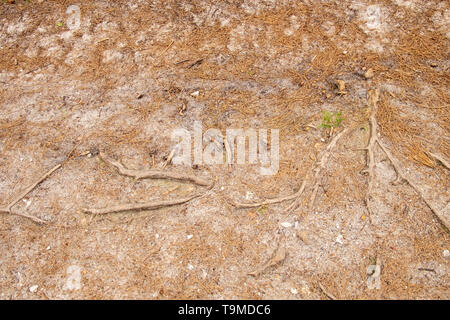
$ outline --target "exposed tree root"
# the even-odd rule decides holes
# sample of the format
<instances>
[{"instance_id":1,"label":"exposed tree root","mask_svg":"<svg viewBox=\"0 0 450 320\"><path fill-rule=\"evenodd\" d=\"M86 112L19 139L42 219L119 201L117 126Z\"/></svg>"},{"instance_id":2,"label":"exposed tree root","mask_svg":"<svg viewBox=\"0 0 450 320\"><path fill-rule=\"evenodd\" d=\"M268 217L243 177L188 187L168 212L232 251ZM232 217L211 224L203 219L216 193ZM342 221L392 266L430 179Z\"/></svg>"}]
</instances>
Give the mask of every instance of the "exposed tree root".
<instances>
[{"instance_id":1,"label":"exposed tree root","mask_svg":"<svg viewBox=\"0 0 450 320\"><path fill-rule=\"evenodd\" d=\"M347 132L347 129L345 129L336 135L328 145L325 150L321 157L315 169L313 170L315 171L313 191L310 200L310 207L311 209L314 205L315 200L320 183L320 177L322 173L322 171L325 167L328 161L332 151L335 146L340 138Z\"/></svg>"},{"instance_id":2,"label":"exposed tree root","mask_svg":"<svg viewBox=\"0 0 450 320\"><path fill-rule=\"evenodd\" d=\"M306 186L306 184L308 180L309 175L307 175L304 180L299 190L295 195L294 193L295 199L295 201L290 204L284 211L283 213L287 213L289 211L295 210L298 206L299 205L301 200L301 196Z\"/></svg>"},{"instance_id":3,"label":"exposed tree root","mask_svg":"<svg viewBox=\"0 0 450 320\"><path fill-rule=\"evenodd\" d=\"M31 220L37 223L42 224L46 224L47 222L43 220L36 217L21 213L9 211L5 211L5 208L0 208L0 213L2 213L9 214L26 218Z\"/></svg>"},{"instance_id":4,"label":"exposed tree root","mask_svg":"<svg viewBox=\"0 0 450 320\"><path fill-rule=\"evenodd\" d=\"M58 164L49 171L42 176L34 183L28 187L10 202L6 207L2 208L0 208L0 213L10 214L19 216L30 219L31 220L38 223L46 223L46 221L40 219L26 214L14 212L11 211L12 207L16 204L22 199L29 193L33 190L41 183L46 179L55 171L61 167L61 164Z\"/></svg>"},{"instance_id":5,"label":"exposed tree root","mask_svg":"<svg viewBox=\"0 0 450 320\"><path fill-rule=\"evenodd\" d=\"M368 93L368 104L371 110L370 119L370 136L368 145L366 149L368 154L368 167L367 171L369 175L368 189L366 195L366 204L369 214L369 219L371 219L372 212L371 207L369 202L373 186L375 161L374 156L374 147L377 142L390 161L397 173L397 181L402 179L408 182L409 185L416 191L442 224L446 226L449 230L450 226L449 217L435 207L423 194L416 184L410 179L408 177L403 170L401 165L394 157L378 137L377 134L377 123L376 118L377 104L379 96L379 90L370 90ZM444 158L433 154L434 157L439 160L442 164L448 168L448 163Z\"/></svg>"},{"instance_id":6,"label":"exposed tree root","mask_svg":"<svg viewBox=\"0 0 450 320\"><path fill-rule=\"evenodd\" d=\"M143 179L147 178L152 179L170 179L190 182L202 186L212 187L213 183L205 179L191 175L167 172L159 170L131 170L126 168L119 162L110 158L100 151L99 156L102 160L116 168L121 175L132 177L136 179ZM186 203L200 196L199 194L190 197L170 200L161 200L150 202L131 204L123 204L105 208L86 208L82 209L83 213L100 215L120 212L146 210L152 210Z\"/></svg>"},{"instance_id":7,"label":"exposed tree root","mask_svg":"<svg viewBox=\"0 0 450 320\"><path fill-rule=\"evenodd\" d=\"M369 216L370 221L373 214L370 204L370 199L373 187L374 179L375 158L374 155L374 148L377 141L377 119L376 121L377 104L379 97L379 90L369 90L368 95L368 103L370 110L370 116L369 120L370 130L369 142L366 148L367 154L367 172L369 176L368 186L366 194L365 201Z\"/></svg>"},{"instance_id":8,"label":"exposed tree root","mask_svg":"<svg viewBox=\"0 0 450 320\"><path fill-rule=\"evenodd\" d=\"M284 197L275 198L266 200L262 202L254 203L245 203L231 202L231 204L235 207L239 209L246 208L252 208L267 205L279 203L286 201L295 199L299 197L302 193L305 187L306 183L306 179L305 179L302 184L302 185L299 190L295 193L291 195Z\"/></svg>"},{"instance_id":9,"label":"exposed tree root","mask_svg":"<svg viewBox=\"0 0 450 320\"><path fill-rule=\"evenodd\" d=\"M300 198L304 191L308 180L309 174L307 174L300 187L298 191L293 194L288 196L265 200L265 201L254 203L242 203L231 201L231 204L235 207L239 209L244 208L252 208L267 205L279 203L291 200L295 200L284 212L290 211L296 209L300 202ZM319 180L322 169L324 169L329 158L332 150L335 146L337 142L348 129L344 129L344 130L335 136L326 148L323 154L317 164L314 170L315 172L313 192L311 199L311 206L313 206L319 184Z\"/></svg>"},{"instance_id":10,"label":"exposed tree root","mask_svg":"<svg viewBox=\"0 0 450 320\"><path fill-rule=\"evenodd\" d=\"M147 178L152 179L169 179L182 181L186 181L202 186L212 186L213 182L207 180L193 175L184 174L152 169L146 170L133 170L125 168L121 163L108 157L104 153L100 152L99 155L100 158L107 163L115 167L121 175L132 177L136 179L143 179Z\"/></svg>"},{"instance_id":11,"label":"exposed tree root","mask_svg":"<svg viewBox=\"0 0 450 320\"><path fill-rule=\"evenodd\" d=\"M86 208L82 209L83 213L92 214L102 215L112 213L123 212L128 211L151 210L187 203L193 199L198 197L201 195L195 195L188 198L183 198L171 200L159 201L149 202L134 204L125 204L104 208Z\"/></svg>"}]
</instances>

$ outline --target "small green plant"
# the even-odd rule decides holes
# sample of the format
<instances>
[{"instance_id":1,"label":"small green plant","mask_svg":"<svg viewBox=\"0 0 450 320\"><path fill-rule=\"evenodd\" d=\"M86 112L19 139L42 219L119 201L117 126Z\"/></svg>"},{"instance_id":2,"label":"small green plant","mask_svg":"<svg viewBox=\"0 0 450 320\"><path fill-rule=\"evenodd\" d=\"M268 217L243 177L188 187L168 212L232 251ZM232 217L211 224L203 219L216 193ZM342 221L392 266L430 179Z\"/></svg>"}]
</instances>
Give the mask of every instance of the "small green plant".
<instances>
[{"instance_id":1,"label":"small green plant","mask_svg":"<svg viewBox=\"0 0 450 320\"><path fill-rule=\"evenodd\" d=\"M60 20L57 24L58 27L62 27L63 25L63 24Z\"/></svg>"},{"instance_id":2,"label":"small green plant","mask_svg":"<svg viewBox=\"0 0 450 320\"><path fill-rule=\"evenodd\" d=\"M341 111L337 112L333 112L325 111L324 110L322 118L322 122L319 126L319 128L335 128L339 127L339 126L344 119L342 116L342 112Z\"/></svg>"},{"instance_id":3,"label":"small green plant","mask_svg":"<svg viewBox=\"0 0 450 320\"><path fill-rule=\"evenodd\" d=\"M265 206L261 206L263 207L260 207L256 210L257 212L260 216L264 215L267 210L267 207Z\"/></svg>"}]
</instances>

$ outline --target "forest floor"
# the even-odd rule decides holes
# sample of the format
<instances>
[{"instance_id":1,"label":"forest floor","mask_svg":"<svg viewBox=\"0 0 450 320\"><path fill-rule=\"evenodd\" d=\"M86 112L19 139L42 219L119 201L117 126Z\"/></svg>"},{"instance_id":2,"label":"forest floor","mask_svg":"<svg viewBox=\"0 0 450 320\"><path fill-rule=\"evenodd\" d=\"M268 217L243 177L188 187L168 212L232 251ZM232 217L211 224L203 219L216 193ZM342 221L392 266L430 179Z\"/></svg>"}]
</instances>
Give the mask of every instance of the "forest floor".
<instances>
[{"instance_id":1,"label":"forest floor","mask_svg":"<svg viewBox=\"0 0 450 320\"><path fill-rule=\"evenodd\" d=\"M450 299L450 246L449 167L450 151L449 92L450 2L433 0L357 1L253 1L249 0L209 1L10 1L0 2L0 208L0 299L444 299ZM258 164L180 166L166 160L174 149L173 130L182 128L192 132L197 120L205 130L215 128L224 134L230 128L279 130L279 169L275 175L261 175ZM112 164L135 170L157 168L167 173L194 175L215 183L210 187L182 180L138 179L123 175ZM199 194L187 202L152 210L135 210L91 215L82 208L102 208L119 205L185 198ZM80 8L80 26L76 26L76 11L67 11L72 4ZM249 209L236 206L236 202L255 205ZM342 117L327 124L327 115Z\"/></svg>"}]
</instances>

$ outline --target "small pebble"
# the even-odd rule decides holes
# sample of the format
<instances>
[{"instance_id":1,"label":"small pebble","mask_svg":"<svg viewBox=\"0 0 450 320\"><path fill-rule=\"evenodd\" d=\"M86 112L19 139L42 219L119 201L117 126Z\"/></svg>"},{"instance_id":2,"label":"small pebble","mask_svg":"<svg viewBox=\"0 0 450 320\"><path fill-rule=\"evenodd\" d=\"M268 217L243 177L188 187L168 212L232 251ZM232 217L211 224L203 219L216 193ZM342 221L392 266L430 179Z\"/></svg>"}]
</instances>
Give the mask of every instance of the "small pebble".
<instances>
[{"instance_id":1,"label":"small pebble","mask_svg":"<svg viewBox=\"0 0 450 320\"><path fill-rule=\"evenodd\" d=\"M450 258L450 254L449 250L445 249L447 250L443 250L443 254L444 258L448 258L446 259Z\"/></svg>"},{"instance_id":2,"label":"small pebble","mask_svg":"<svg viewBox=\"0 0 450 320\"><path fill-rule=\"evenodd\" d=\"M33 293L37 291L38 287L38 285L34 285L30 287L29 290L32 294Z\"/></svg>"},{"instance_id":3,"label":"small pebble","mask_svg":"<svg viewBox=\"0 0 450 320\"><path fill-rule=\"evenodd\" d=\"M290 290L292 294L296 295L297 293L298 295L298 290L294 288L291 288Z\"/></svg>"},{"instance_id":4,"label":"small pebble","mask_svg":"<svg viewBox=\"0 0 450 320\"><path fill-rule=\"evenodd\" d=\"M186 239L187 237L187 240L189 240L194 236L190 234L191 235L187 235Z\"/></svg>"},{"instance_id":5,"label":"small pebble","mask_svg":"<svg viewBox=\"0 0 450 320\"><path fill-rule=\"evenodd\" d=\"M373 77L374 76L374 72L372 68L370 68L364 73L364 77L367 79L369 79Z\"/></svg>"},{"instance_id":6,"label":"small pebble","mask_svg":"<svg viewBox=\"0 0 450 320\"><path fill-rule=\"evenodd\" d=\"M309 241L308 236L306 232L307 231L301 231L296 233L300 240L302 240L305 244L309 245Z\"/></svg>"},{"instance_id":7,"label":"small pebble","mask_svg":"<svg viewBox=\"0 0 450 320\"><path fill-rule=\"evenodd\" d=\"M337 243L342 244L343 244L343 237L341 234L337 236L336 241Z\"/></svg>"}]
</instances>

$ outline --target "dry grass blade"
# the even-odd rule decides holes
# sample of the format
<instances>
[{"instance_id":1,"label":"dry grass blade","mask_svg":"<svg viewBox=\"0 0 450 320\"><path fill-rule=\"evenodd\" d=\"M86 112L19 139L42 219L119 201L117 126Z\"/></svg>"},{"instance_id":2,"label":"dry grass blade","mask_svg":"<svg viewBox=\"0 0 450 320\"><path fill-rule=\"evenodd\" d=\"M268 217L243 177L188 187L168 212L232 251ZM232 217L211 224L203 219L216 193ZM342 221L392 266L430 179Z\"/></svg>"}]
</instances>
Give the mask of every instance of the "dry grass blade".
<instances>
[{"instance_id":1,"label":"dry grass blade","mask_svg":"<svg viewBox=\"0 0 450 320\"><path fill-rule=\"evenodd\" d=\"M146 179L144 178L153 179L169 179L182 181L186 181L202 186L212 186L213 182L207 180L203 178L192 175L170 172L159 170L152 169L146 170L133 170L125 168L124 166L117 161L110 158L103 153L99 153L100 158L107 163L115 167L121 175L132 177L136 179Z\"/></svg>"}]
</instances>

